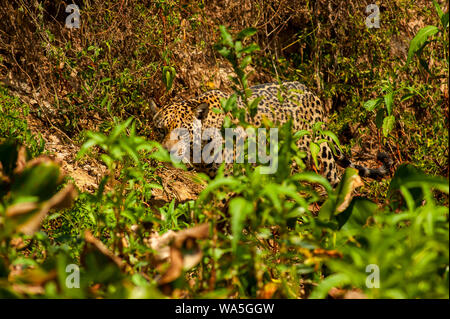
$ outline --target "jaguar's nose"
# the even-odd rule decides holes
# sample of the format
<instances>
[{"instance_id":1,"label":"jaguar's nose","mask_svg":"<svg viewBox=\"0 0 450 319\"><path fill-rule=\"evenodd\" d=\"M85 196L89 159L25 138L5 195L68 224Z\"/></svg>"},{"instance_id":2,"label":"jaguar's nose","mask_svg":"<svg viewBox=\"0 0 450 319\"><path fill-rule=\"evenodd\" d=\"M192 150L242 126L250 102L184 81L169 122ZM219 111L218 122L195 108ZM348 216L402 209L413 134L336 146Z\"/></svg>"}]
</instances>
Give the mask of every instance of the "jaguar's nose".
<instances>
[{"instance_id":1,"label":"jaguar's nose","mask_svg":"<svg viewBox=\"0 0 450 319\"><path fill-rule=\"evenodd\" d=\"M179 141L178 140L174 140L167 138L162 142L162 146L169 151L170 151L175 147L176 147Z\"/></svg>"}]
</instances>

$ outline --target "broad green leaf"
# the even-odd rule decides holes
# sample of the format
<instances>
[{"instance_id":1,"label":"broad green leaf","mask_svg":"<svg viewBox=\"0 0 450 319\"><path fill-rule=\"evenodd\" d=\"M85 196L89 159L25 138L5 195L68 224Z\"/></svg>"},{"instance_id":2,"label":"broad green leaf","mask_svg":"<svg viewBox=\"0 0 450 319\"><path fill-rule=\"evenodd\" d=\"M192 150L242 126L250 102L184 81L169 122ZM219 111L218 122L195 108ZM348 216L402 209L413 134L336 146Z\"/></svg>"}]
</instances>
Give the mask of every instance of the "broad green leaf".
<instances>
[{"instance_id":1,"label":"broad green leaf","mask_svg":"<svg viewBox=\"0 0 450 319\"><path fill-rule=\"evenodd\" d=\"M301 172L303 173L298 173L292 176L293 181L303 181L311 183L316 183L322 185L326 190L329 195L333 190L328 180L324 177L316 173L312 172Z\"/></svg>"},{"instance_id":2,"label":"broad green leaf","mask_svg":"<svg viewBox=\"0 0 450 319\"><path fill-rule=\"evenodd\" d=\"M115 127L111 133L108 138L109 142L115 141L127 128L131 123L133 121L133 117L129 117L127 120L120 123Z\"/></svg>"},{"instance_id":3,"label":"broad green leaf","mask_svg":"<svg viewBox=\"0 0 450 319\"><path fill-rule=\"evenodd\" d=\"M258 50L260 50L260 48L257 44L253 43L245 47L239 52L244 53L248 54Z\"/></svg>"},{"instance_id":4,"label":"broad green leaf","mask_svg":"<svg viewBox=\"0 0 450 319\"><path fill-rule=\"evenodd\" d=\"M242 42L240 41L236 41L234 45L234 48L237 53L237 54L238 59L241 55L240 51L242 50Z\"/></svg>"},{"instance_id":5,"label":"broad green leaf","mask_svg":"<svg viewBox=\"0 0 450 319\"><path fill-rule=\"evenodd\" d=\"M257 32L257 29L252 27L248 28L247 28L239 32L236 37L237 40L242 40L253 35Z\"/></svg>"},{"instance_id":6,"label":"broad green leaf","mask_svg":"<svg viewBox=\"0 0 450 319\"><path fill-rule=\"evenodd\" d=\"M449 18L449 14L448 12L444 14L444 13L438 3L434 0L433 1L433 3L442 25L445 30L448 26Z\"/></svg>"},{"instance_id":7,"label":"broad green leaf","mask_svg":"<svg viewBox=\"0 0 450 319\"><path fill-rule=\"evenodd\" d=\"M26 168L24 170L15 180L12 186L11 191L14 197L31 196L37 196L41 201L49 199L55 193L60 182L60 167L55 163L48 160L37 165Z\"/></svg>"},{"instance_id":8,"label":"broad green leaf","mask_svg":"<svg viewBox=\"0 0 450 319\"><path fill-rule=\"evenodd\" d=\"M350 283L351 281L349 277L345 274L339 273L338 274L334 274L327 277L323 280L316 286L312 292L309 297L309 299L322 299L326 298L328 293L332 288L337 287L342 287L342 286Z\"/></svg>"},{"instance_id":9,"label":"broad green leaf","mask_svg":"<svg viewBox=\"0 0 450 319\"><path fill-rule=\"evenodd\" d=\"M369 217L373 216L378 208L377 204L365 198L361 197L354 197L349 206L340 214L336 218L339 224L340 230L346 232L347 235L351 235L351 233L361 231L366 224Z\"/></svg>"},{"instance_id":10,"label":"broad green leaf","mask_svg":"<svg viewBox=\"0 0 450 319\"><path fill-rule=\"evenodd\" d=\"M299 195L296 191L291 188L288 188L282 185L277 184L273 183L269 183L271 184L266 185L263 190L261 194L266 195L273 201L275 207L279 210L281 210L281 205L280 196L284 197L285 196L289 197L296 201L298 203L302 205L306 205L304 198Z\"/></svg>"},{"instance_id":11,"label":"broad green leaf","mask_svg":"<svg viewBox=\"0 0 450 319\"><path fill-rule=\"evenodd\" d=\"M167 92L171 90L176 74L176 71L174 67L168 66L164 66L162 70L163 79L163 83L165 84Z\"/></svg>"},{"instance_id":12,"label":"broad green leaf","mask_svg":"<svg viewBox=\"0 0 450 319\"><path fill-rule=\"evenodd\" d=\"M311 142L310 145L310 149L311 155L313 159L314 163L317 169L318 167L319 169L318 160L318 155L320 151L320 146L317 144L313 142Z\"/></svg>"},{"instance_id":13,"label":"broad green leaf","mask_svg":"<svg viewBox=\"0 0 450 319\"><path fill-rule=\"evenodd\" d=\"M374 99L366 101L363 106L368 111L372 111L378 107L381 103L381 98L376 98L378 99Z\"/></svg>"},{"instance_id":14,"label":"broad green leaf","mask_svg":"<svg viewBox=\"0 0 450 319\"><path fill-rule=\"evenodd\" d=\"M415 37L411 40L408 55L406 64L407 63L408 64L413 56L423 47L430 36L432 36L438 32L439 32L439 29L435 26L427 26L419 30L419 31Z\"/></svg>"},{"instance_id":15,"label":"broad green leaf","mask_svg":"<svg viewBox=\"0 0 450 319\"><path fill-rule=\"evenodd\" d=\"M270 200L273 206L273 208L277 211L281 211L282 206L280 198L278 193L279 189L279 188L276 187L276 184L271 183L266 185L265 185L261 194L267 196Z\"/></svg>"},{"instance_id":16,"label":"broad green leaf","mask_svg":"<svg viewBox=\"0 0 450 319\"><path fill-rule=\"evenodd\" d=\"M248 55L244 57L241 62L239 66L241 69L245 69L251 62L252 60L251 55Z\"/></svg>"},{"instance_id":17,"label":"broad green leaf","mask_svg":"<svg viewBox=\"0 0 450 319\"><path fill-rule=\"evenodd\" d=\"M229 112L236 108L237 95L236 94L232 94L228 99L222 99L221 101L221 105L225 112Z\"/></svg>"},{"instance_id":18,"label":"broad green leaf","mask_svg":"<svg viewBox=\"0 0 450 319\"><path fill-rule=\"evenodd\" d=\"M323 132L322 130L322 134L327 136L331 138L334 143L329 142L331 141L326 140L326 141L330 147L331 147L334 152L335 153L336 153L334 149L336 145L338 147L341 152L343 152L338 138L333 132L328 130L324 130Z\"/></svg>"},{"instance_id":19,"label":"broad green leaf","mask_svg":"<svg viewBox=\"0 0 450 319\"><path fill-rule=\"evenodd\" d=\"M299 130L301 131L297 131L293 136L294 139L298 139L306 135L312 135L311 132L310 132L306 130Z\"/></svg>"},{"instance_id":20,"label":"broad green leaf","mask_svg":"<svg viewBox=\"0 0 450 319\"><path fill-rule=\"evenodd\" d=\"M441 22L445 30L446 29L449 27L449 12L445 13L442 17Z\"/></svg>"},{"instance_id":21,"label":"broad green leaf","mask_svg":"<svg viewBox=\"0 0 450 319\"><path fill-rule=\"evenodd\" d=\"M382 109L378 109L376 116L375 122L378 129L381 129L383 124L383 120L384 118L385 112L384 108L380 108Z\"/></svg>"},{"instance_id":22,"label":"broad green leaf","mask_svg":"<svg viewBox=\"0 0 450 319\"><path fill-rule=\"evenodd\" d=\"M210 182L206 188L201 192L198 198L199 202L203 201L207 198L210 193L219 188L225 186L235 190L240 186L241 186L241 182L239 180L232 178L220 177L222 178L217 178Z\"/></svg>"},{"instance_id":23,"label":"broad green leaf","mask_svg":"<svg viewBox=\"0 0 450 319\"><path fill-rule=\"evenodd\" d=\"M223 124L224 129L225 128L230 128L232 126L232 122L230 117L229 116L225 116Z\"/></svg>"},{"instance_id":24,"label":"broad green leaf","mask_svg":"<svg viewBox=\"0 0 450 319\"><path fill-rule=\"evenodd\" d=\"M241 237L243 228L244 228L244 223L247 216L249 214L253 211L253 204L240 197L236 197L231 200L229 204L229 211L231 215L231 228L233 237L232 240L232 248L234 252L236 252L238 243Z\"/></svg>"},{"instance_id":25,"label":"broad green leaf","mask_svg":"<svg viewBox=\"0 0 450 319\"><path fill-rule=\"evenodd\" d=\"M261 97L258 97L249 102L249 112L251 117L254 117L256 115L258 108L259 103L263 98L263 96L259 96Z\"/></svg>"},{"instance_id":26,"label":"broad green leaf","mask_svg":"<svg viewBox=\"0 0 450 319\"><path fill-rule=\"evenodd\" d=\"M95 140L91 139L90 139L84 143L80 149L76 157L77 160L81 159L88 151L89 149L97 144Z\"/></svg>"},{"instance_id":27,"label":"broad green leaf","mask_svg":"<svg viewBox=\"0 0 450 319\"><path fill-rule=\"evenodd\" d=\"M382 126L382 127L383 134L386 138L392 130L394 126L395 122L395 117L392 115L384 118Z\"/></svg>"},{"instance_id":28,"label":"broad green leaf","mask_svg":"<svg viewBox=\"0 0 450 319\"><path fill-rule=\"evenodd\" d=\"M391 91L384 96L384 100L388 115L389 116L390 116L392 112L393 98L393 92Z\"/></svg>"},{"instance_id":29,"label":"broad green leaf","mask_svg":"<svg viewBox=\"0 0 450 319\"><path fill-rule=\"evenodd\" d=\"M358 170L353 168L347 168L344 173L340 182L336 188L335 192L337 196L330 196L322 206L319 212L319 218L322 220L329 220L333 217L343 212L349 205L352 199L353 194L353 190L363 185L362 181L358 174Z\"/></svg>"},{"instance_id":30,"label":"broad green leaf","mask_svg":"<svg viewBox=\"0 0 450 319\"><path fill-rule=\"evenodd\" d=\"M230 54L231 51L226 47L221 47L223 48L218 49L219 55L220 53L223 57L228 58Z\"/></svg>"},{"instance_id":31,"label":"broad green leaf","mask_svg":"<svg viewBox=\"0 0 450 319\"><path fill-rule=\"evenodd\" d=\"M404 197L413 197L415 206L420 206L423 199L424 199L423 188L436 189L445 193L449 194L449 183L445 178L427 175L412 165L404 164L399 166L392 179L390 184L387 197L392 201L394 208L403 203L398 199L399 193ZM408 190L408 193L402 191L402 186ZM412 206L410 202L408 206Z\"/></svg>"},{"instance_id":32,"label":"broad green leaf","mask_svg":"<svg viewBox=\"0 0 450 319\"><path fill-rule=\"evenodd\" d=\"M321 132L322 130L322 128L324 124L324 122L318 121L320 122L315 122L312 127L313 132Z\"/></svg>"},{"instance_id":33,"label":"broad green leaf","mask_svg":"<svg viewBox=\"0 0 450 319\"><path fill-rule=\"evenodd\" d=\"M227 29L224 25L220 25L219 28L221 34L222 40L224 44L230 47L233 47L233 40L231 35L227 30Z\"/></svg>"}]
</instances>

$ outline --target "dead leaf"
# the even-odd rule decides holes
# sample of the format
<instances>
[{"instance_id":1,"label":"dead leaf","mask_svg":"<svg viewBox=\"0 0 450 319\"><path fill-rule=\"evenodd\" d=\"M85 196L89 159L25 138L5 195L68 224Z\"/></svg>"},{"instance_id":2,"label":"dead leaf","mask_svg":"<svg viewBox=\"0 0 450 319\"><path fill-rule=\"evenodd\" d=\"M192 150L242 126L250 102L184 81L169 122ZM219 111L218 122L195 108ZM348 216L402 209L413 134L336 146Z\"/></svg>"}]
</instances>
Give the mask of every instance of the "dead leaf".
<instances>
[{"instance_id":1,"label":"dead leaf","mask_svg":"<svg viewBox=\"0 0 450 319\"><path fill-rule=\"evenodd\" d=\"M171 282L178 278L182 273L182 271L193 267L201 261L202 256L202 252L196 240L207 238L209 235L209 224L205 223L185 230L179 231L172 235L172 240L170 246L170 266L158 282L159 285L163 285Z\"/></svg>"},{"instance_id":2,"label":"dead leaf","mask_svg":"<svg viewBox=\"0 0 450 319\"><path fill-rule=\"evenodd\" d=\"M346 193L344 198L341 204L336 208L336 212L339 213L343 212L349 205L353 197L353 192L355 189L364 185L359 175L356 174L350 177L350 179L349 183L350 183L348 192Z\"/></svg>"},{"instance_id":3,"label":"dead leaf","mask_svg":"<svg viewBox=\"0 0 450 319\"><path fill-rule=\"evenodd\" d=\"M163 276L159 279L158 283L159 285L163 285L171 282L178 278L182 273L183 265L183 257L181 251L178 249L171 247L170 250L170 265L169 267Z\"/></svg>"},{"instance_id":4,"label":"dead leaf","mask_svg":"<svg viewBox=\"0 0 450 319\"><path fill-rule=\"evenodd\" d=\"M155 257L159 260L164 260L170 257L170 244L176 234L174 231L170 230L169 231L165 233L162 235L160 235L156 232L153 233L147 241L148 241L150 247L157 253Z\"/></svg>"},{"instance_id":5,"label":"dead leaf","mask_svg":"<svg viewBox=\"0 0 450 319\"><path fill-rule=\"evenodd\" d=\"M112 252L98 239L94 236L92 234L89 230L85 230L84 237L85 241L97 250L102 254L107 257L112 261L121 269L125 266L125 264L122 259L117 256Z\"/></svg>"},{"instance_id":6,"label":"dead leaf","mask_svg":"<svg viewBox=\"0 0 450 319\"><path fill-rule=\"evenodd\" d=\"M33 295L41 295L45 293L45 288L41 286L24 285L14 284L13 286L12 284L12 289L16 292L20 294Z\"/></svg>"},{"instance_id":7,"label":"dead leaf","mask_svg":"<svg viewBox=\"0 0 450 319\"><path fill-rule=\"evenodd\" d=\"M11 238L10 245L16 249L18 251L22 250L24 248L29 244L30 240L26 243L22 237Z\"/></svg>"},{"instance_id":8,"label":"dead leaf","mask_svg":"<svg viewBox=\"0 0 450 319\"><path fill-rule=\"evenodd\" d=\"M259 298L266 299L271 299L274 294L277 290L279 286L278 284L272 282L268 282L270 283L265 284L261 292L260 293Z\"/></svg>"},{"instance_id":9,"label":"dead leaf","mask_svg":"<svg viewBox=\"0 0 450 319\"><path fill-rule=\"evenodd\" d=\"M24 202L22 203L15 204L13 205L8 207L5 214L7 218L12 218L29 213L34 210L38 208L38 207L37 203L33 202Z\"/></svg>"},{"instance_id":10,"label":"dead leaf","mask_svg":"<svg viewBox=\"0 0 450 319\"><path fill-rule=\"evenodd\" d=\"M313 253L316 255L324 255L333 258L343 258L343 254L340 252L336 250L327 250L319 248L315 249L314 249Z\"/></svg>"},{"instance_id":11,"label":"dead leaf","mask_svg":"<svg viewBox=\"0 0 450 319\"><path fill-rule=\"evenodd\" d=\"M57 277L57 273L54 269L48 272L41 268L30 268L22 269L22 267L16 267L14 271L11 271L8 277L8 281L12 283L17 283L19 282L28 284L34 286L41 286Z\"/></svg>"}]
</instances>

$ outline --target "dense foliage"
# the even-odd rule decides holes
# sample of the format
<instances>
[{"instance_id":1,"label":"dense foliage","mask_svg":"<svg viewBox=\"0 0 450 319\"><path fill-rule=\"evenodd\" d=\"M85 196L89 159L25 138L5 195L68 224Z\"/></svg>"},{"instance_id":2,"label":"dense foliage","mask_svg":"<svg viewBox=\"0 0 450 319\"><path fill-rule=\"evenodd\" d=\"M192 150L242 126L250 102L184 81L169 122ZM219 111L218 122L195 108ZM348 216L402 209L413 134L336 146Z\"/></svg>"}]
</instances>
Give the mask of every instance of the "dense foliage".
<instances>
[{"instance_id":1,"label":"dense foliage","mask_svg":"<svg viewBox=\"0 0 450 319\"><path fill-rule=\"evenodd\" d=\"M412 5L398 0L383 16L393 18L382 32L364 26L365 16L350 15L339 25L331 26L330 18L339 19L351 8L338 10L326 17L306 1L292 5L305 10L295 15L282 0L273 21L291 15L293 23L305 26L294 32L295 40L285 44L276 28L230 22L235 31L207 18L208 4L202 1L187 4L169 0L149 3L133 1L123 8L120 1L96 1L80 10L87 22L76 35L47 21L61 12L44 0L33 6L20 1L1 9L23 18L23 13L36 18L26 24L24 42L38 39L41 46L22 54L33 64L43 60L42 73L14 63L15 54L0 56L0 63L38 85L50 107L23 102L14 95L11 82L0 85L0 297L19 298L381 298L449 298L448 115L448 15L436 1L418 13L433 22L412 36L404 59L393 59L386 44L397 36ZM175 196L162 203L155 199L155 191L166 192L174 174L185 174L185 166L172 162L168 152L153 138L151 120L145 114L152 100L165 102L191 85L177 60L185 42L196 47L185 55L204 48L205 56L226 63L230 76L227 83L235 94L221 103L224 110L233 114L246 127L243 111L253 114L259 101L250 99L249 83L264 80L267 73L276 81L299 80L318 90L331 111L329 132L318 126L312 131L292 132L290 121L279 127L277 169L274 174L261 174L262 165L235 164L229 176L223 167L214 178L194 174L195 183L205 186L195 199L181 201ZM355 137L343 150L350 155L355 149L382 148L389 150L396 162L392 177L381 181L362 181L355 169L346 169L339 185L333 189L327 180L316 172L305 169L305 152L298 149L295 142L304 134ZM63 174L59 161L52 160L42 138L27 127L30 114L40 119L47 130L53 129L80 147L75 159L79 164L92 158L104 167L94 191L76 190L76 178ZM258 16L268 17L273 2L256 2L248 21ZM18 20L10 25L10 46L22 50L16 41ZM349 24L354 24L353 38L340 42ZM246 110L236 108L237 96L245 100ZM269 45L275 38L289 53ZM196 89L216 86L213 81L206 80ZM170 165L175 172L167 177L160 173ZM309 145L314 158L317 154L317 143ZM238 125L228 118L223 126ZM373 67L363 67L369 57ZM275 123L264 123L264 127L275 127ZM373 146L363 145L366 137ZM292 163L300 169L293 173ZM232 14L224 9L224 17Z\"/></svg>"}]
</instances>

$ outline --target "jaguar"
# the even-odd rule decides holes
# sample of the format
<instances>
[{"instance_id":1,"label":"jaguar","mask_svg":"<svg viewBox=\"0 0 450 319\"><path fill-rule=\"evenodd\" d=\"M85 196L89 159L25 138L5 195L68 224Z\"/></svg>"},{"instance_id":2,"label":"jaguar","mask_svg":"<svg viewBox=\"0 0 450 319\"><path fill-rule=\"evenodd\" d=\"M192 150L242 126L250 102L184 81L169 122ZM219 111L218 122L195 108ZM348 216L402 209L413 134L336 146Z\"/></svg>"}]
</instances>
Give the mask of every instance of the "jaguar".
<instances>
[{"instance_id":1,"label":"jaguar","mask_svg":"<svg viewBox=\"0 0 450 319\"><path fill-rule=\"evenodd\" d=\"M302 83L294 81L293 82L267 83L250 87L252 94L249 100L260 98L256 113L253 117L246 115L246 121L256 127L261 126L266 119L274 123L283 124L292 119L292 128L294 132L302 130L311 131L314 124L319 122L326 123L326 113L320 99ZM227 99L231 95L218 90L212 90L191 99L175 102L159 108L153 103L151 108L153 113L153 121L158 138L162 145L169 150L178 142L171 134L174 130L182 128L189 132L191 141L193 132L198 126L221 129L227 113L216 111L222 109L221 99ZM317 158L319 163L320 173L328 179L334 187L340 180L337 168L337 164L344 168L352 167L358 170L360 176L375 179L379 179L389 173L392 161L386 153L379 152L376 157L382 165L377 168L370 168L352 163L337 146L330 137L328 135L315 137L322 140ZM311 135L306 134L298 140L297 144L299 149L307 152L306 165L310 168L314 167L309 145L312 140ZM212 163L199 163L196 168L200 171L204 171L213 176L218 167ZM242 98L237 98L237 107L244 108L245 104Z\"/></svg>"}]
</instances>

